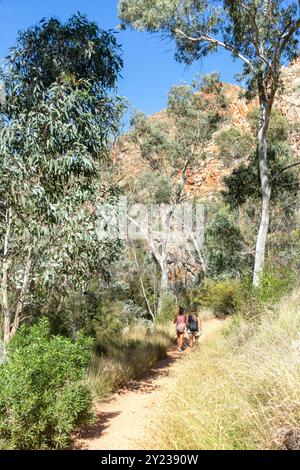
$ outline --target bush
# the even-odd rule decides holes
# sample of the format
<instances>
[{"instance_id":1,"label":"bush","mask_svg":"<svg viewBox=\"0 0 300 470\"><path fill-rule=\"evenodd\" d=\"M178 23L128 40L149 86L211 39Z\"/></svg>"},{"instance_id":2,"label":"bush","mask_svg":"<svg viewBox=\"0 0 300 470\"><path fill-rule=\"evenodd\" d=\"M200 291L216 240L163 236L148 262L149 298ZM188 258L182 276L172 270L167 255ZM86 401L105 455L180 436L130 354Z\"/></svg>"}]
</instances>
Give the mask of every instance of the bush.
<instances>
[{"instance_id":1,"label":"bush","mask_svg":"<svg viewBox=\"0 0 300 470\"><path fill-rule=\"evenodd\" d=\"M270 301L275 302L279 301L284 294L290 289L294 282L294 276L292 272L287 269L271 269L266 271L262 277L260 285L257 291L257 295L262 302L266 302Z\"/></svg>"},{"instance_id":2,"label":"bush","mask_svg":"<svg viewBox=\"0 0 300 470\"><path fill-rule=\"evenodd\" d=\"M258 318L265 312L266 308L273 308L275 305L287 291L291 290L295 282L293 273L287 269L269 269L264 272L260 284L258 288L254 288L252 284L252 278L248 276L244 276L235 293L235 309L243 318Z\"/></svg>"},{"instance_id":3,"label":"bush","mask_svg":"<svg viewBox=\"0 0 300 470\"><path fill-rule=\"evenodd\" d=\"M90 420L92 402L90 392L83 382L91 354L92 340L79 332L76 341L60 336L51 336L48 319L41 319L38 324L29 328L22 326L17 334L10 342L8 348L8 362L0 367L0 439L4 448L19 449L34 449L61 448L66 446L70 432L77 426Z\"/></svg>"},{"instance_id":4,"label":"bush","mask_svg":"<svg viewBox=\"0 0 300 470\"><path fill-rule=\"evenodd\" d=\"M252 280L249 276L244 277L235 293L235 310L240 317L247 319L251 319L260 317L263 311L263 303L258 294L258 290L254 288L252 284Z\"/></svg>"},{"instance_id":5,"label":"bush","mask_svg":"<svg viewBox=\"0 0 300 470\"><path fill-rule=\"evenodd\" d=\"M236 294L239 288L239 282L234 280L223 280L217 281L209 279L206 279L203 285L200 289L196 295L193 302L203 307L207 307L211 308L216 316L222 316L226 315L231 314L235 311L236 307Z\"/></svg>"},{"instance_id":6,"label":"bush","mask_svg":"<svg viewBox=\"0 0 300 470\"><path fill-rule=\"evenodd\" d=\"M239 226L232 222L228 216L219 212L209 222L206 228L205 250L204 253L207 260L209 271L209 275L212 277L230 277L240 273L249 266L250 261L248 256L241 255L241 248L245 242Z\"/></svg>"},{"instance_id":7,"label":"bush","mask_svg":"<svg viewBox=\"0 0 300 470\"><path fill-rule=\"evenodd\" d=\"M243 159L245 160L250 157L255 149L255 141L253 135L248 131L241 132L241 131L235 128L230 128L230 129L220 132L216 138L216 141L219 148L219 153L225 164L231 164L237 159Z\"/></svg>"}]
</instances>

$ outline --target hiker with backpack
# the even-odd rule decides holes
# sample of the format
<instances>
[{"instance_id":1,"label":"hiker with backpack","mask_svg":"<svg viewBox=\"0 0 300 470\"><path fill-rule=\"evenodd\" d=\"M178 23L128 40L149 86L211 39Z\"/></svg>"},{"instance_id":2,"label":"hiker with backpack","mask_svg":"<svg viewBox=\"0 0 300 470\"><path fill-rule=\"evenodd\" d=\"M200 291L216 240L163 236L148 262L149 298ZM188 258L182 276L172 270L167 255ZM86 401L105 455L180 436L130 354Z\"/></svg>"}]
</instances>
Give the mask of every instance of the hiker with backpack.
<instances>
[{"instance_id":1,"label":"hiker with backpack","mask_svg":"<svg viewBox=\"0 0 300 470\"><path fill-rule=\"evenodd\" d=\"M200 318L199 320L197 313L194 313L188 316L187 327L190 338L190 346L191 348L195 346L197 341L197 340L202 332L202 323Z\"/></svg>"},{"instance_id":2,"label":"hiker with backpack","mask_svg":"<svg viewBox=\"0 0 300 470\"><path fill-rule=\"evenodd\" d=\"M184 335L186 330L187 318L185 314L184 313L184 308L180 306L177 314L174 320L174 322L176 326L177 342L178 346L178 350L179 352L183 352Z\"/></svg>"}]
</instances>

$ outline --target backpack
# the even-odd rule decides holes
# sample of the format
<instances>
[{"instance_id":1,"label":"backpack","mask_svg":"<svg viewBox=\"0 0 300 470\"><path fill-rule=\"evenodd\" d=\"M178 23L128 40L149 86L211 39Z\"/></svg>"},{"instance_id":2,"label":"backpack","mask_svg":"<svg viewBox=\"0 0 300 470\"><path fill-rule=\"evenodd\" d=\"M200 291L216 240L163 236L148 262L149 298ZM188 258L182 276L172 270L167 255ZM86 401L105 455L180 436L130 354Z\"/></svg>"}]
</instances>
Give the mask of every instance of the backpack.
<instances>
[{"instance_id":1,"label":"backpack","mask_svg":"<svg viewBox=\"0 0 300 470\"><path fill-rule=\"evenodd\" d=\"M198 320L190 320L189 323L189 330L193 332L199 331L198 330Z\"/></svg>"}]
</instances>

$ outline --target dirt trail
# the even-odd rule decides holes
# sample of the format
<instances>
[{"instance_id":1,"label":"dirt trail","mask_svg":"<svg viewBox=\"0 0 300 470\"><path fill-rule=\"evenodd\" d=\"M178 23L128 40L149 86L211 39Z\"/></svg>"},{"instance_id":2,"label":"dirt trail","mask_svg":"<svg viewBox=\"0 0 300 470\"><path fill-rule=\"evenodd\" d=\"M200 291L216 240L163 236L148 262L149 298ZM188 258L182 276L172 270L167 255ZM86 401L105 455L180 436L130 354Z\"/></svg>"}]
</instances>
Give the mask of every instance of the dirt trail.
<instances>
[{"instance_id":1,"label":"dirt trail","mask_svg":"<svg viewBox=\"0 0 300 470\"><path fill-rule=\"evenodd\" d=\"M119 391L101 403L97 404L96 413L97 418L95 424L84 429L76 436L75 443L72 448L78 449L99 450L136 450L147 448L147 431L156 420L160 413L160 403L162 398L166 396L166 384L170 379L169 374L176 360L189 353L189 349L180 354L175 347L171 347L168 351L166 358L155 365L155 367L142 377L137 380L130 382L127 387ZM203 334L198 342L202 343L213 333L224 325L225 322L214 318L204 322L203 329Z\"/></svg>"}]
</instances>

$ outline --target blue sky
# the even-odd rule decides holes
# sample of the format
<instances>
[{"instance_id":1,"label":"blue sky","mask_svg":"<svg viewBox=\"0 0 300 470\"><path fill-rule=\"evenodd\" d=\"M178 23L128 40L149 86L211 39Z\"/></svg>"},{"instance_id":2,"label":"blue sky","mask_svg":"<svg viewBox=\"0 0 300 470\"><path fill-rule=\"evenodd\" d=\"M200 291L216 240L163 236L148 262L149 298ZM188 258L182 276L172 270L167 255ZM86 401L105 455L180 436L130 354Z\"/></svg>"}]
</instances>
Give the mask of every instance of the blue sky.
<instances>
[{"instance_id":1,"label":"blue sky","mask_svg":"<svg viewBox=\"0 0 300 470\"><path fill-rule=\"evenodd\" d=\"M165 107L168 91L171 86L182 81L190 82L197 73L205 73L217 70L220 72L223 81L234 83L234 76L240 69L240 64L232 62L230 55L225 52L206 58L203 62L199 62L188 68L183 64L176 63L173 56L174 50L173 44L162 41L160 37L149 34L127 30L118 32L119 42L122 46L123 50L124 68L122 74L123 78L119 80L118 92L129 99L133 107L141 110L147 114L151 114ZM102 29L115 29L120 22L117 15L117 0L0 0L0 57L7 55L10 46L14 45L18 31L33 25L45 17L55 16L63 20L67 19L70 15L79 11L86 14L88 18L96 21Z\"/></svg>"}]
</instances>

